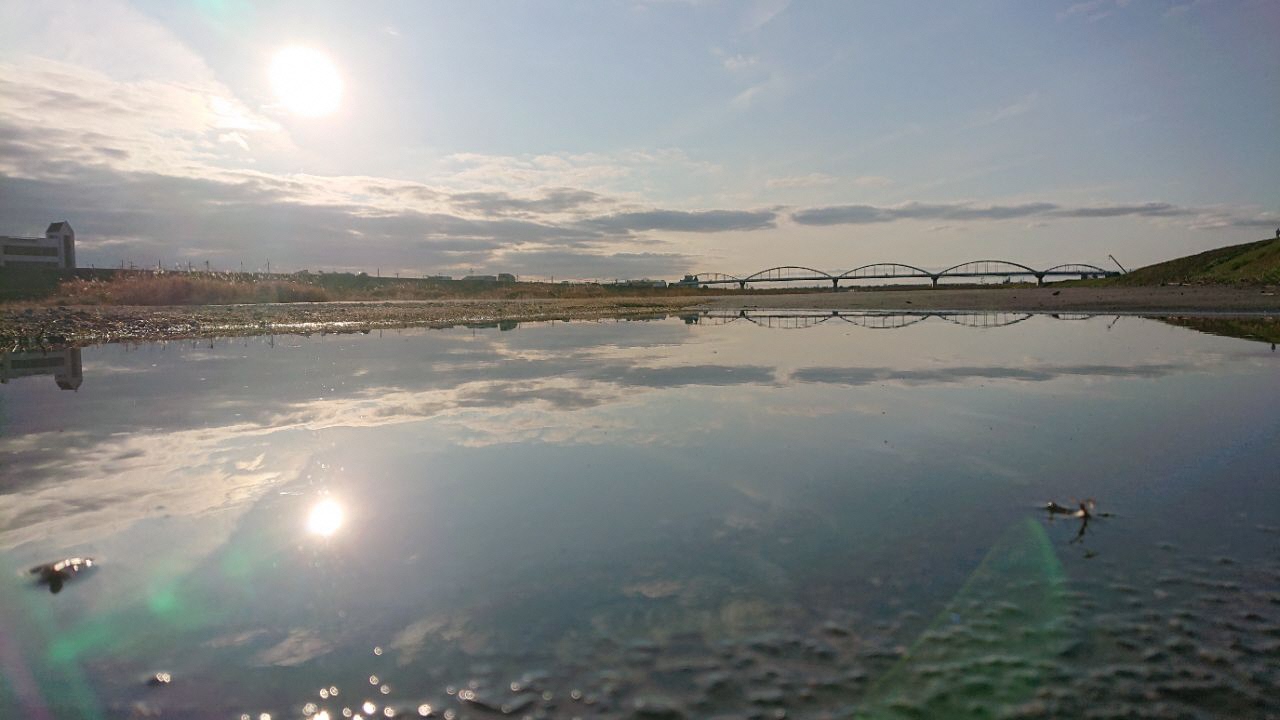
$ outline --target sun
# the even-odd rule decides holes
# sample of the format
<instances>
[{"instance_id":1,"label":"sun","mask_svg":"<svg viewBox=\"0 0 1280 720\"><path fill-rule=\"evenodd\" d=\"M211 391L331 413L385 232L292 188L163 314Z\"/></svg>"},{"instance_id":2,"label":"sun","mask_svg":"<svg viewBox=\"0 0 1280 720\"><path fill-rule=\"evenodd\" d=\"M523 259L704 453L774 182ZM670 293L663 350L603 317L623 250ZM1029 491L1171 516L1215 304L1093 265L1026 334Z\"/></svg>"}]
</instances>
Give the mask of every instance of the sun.
<instances>
[{"instance_id":1,"label":"sun","mask_svg":"<svg viewBox=\"0 0 1280 720\"><path fill-rule=\"evenodd\" d=\"M313 534L323 537L328 537L334 534L342 524L344 513L341 505L334 500L325 498L312 507L307 519L307 530Z\"/></svg>"},{"instance_id":2,"label":"sun","mask_svg":"<svg viewBox=\"0 0 1280 720\"><path fill-rule=\"evenodd\" d=\"M269 71L271 85L280 103L293 114L309 117L318 117L330 114L338 108L342 96L343 84L335 66L323 52L304 46L289 46L278 51L272 59Z\"/></svg>"}]
</instances>

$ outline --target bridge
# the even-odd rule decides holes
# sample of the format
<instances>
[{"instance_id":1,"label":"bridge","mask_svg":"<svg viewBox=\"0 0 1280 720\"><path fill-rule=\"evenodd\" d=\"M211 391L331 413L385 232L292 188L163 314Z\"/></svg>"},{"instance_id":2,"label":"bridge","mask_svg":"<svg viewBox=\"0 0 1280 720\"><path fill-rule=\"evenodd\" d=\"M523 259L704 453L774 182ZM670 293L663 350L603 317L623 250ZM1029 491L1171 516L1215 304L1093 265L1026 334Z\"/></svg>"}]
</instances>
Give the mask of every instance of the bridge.
<instances>
[{"instance_id":1,"label":"bridge","mask_svg":"<svg viewBox=\"0 0 1280 720\"><path fill-rule=\"evenodd\" d=\"M905 263L877 263L858 267L844 272L834 273L804 266L777 266L744 276L713 272L686 275L677 285L708 287L714 285L727 285L736 284L744 290L748 283L793 282L831 282L833 288L838 288L842 280L854 285L858 280L929 278L935 288L943 278L979 278L996 277L1010 279L1014 277L1034 277L1041 286L1047 278L1074 278L1085 279L1118 276L1120 272L1107 270L1091 264L1079 263L1061 264L1039 270L1020 263L1003 260L973 260L935 272Z\"/></svg>"},{"instance_id":2,"label":"bridge","mask_svg":"<svg viewBox=\"0 0 1280 720\"><path fill-rule=\"evenodd\" d=\"M825 311L741 310L710 310L680 315L687 325L725 325L736 322L748 323L771 329L802 330L826 323L848 323L872 330L889 330L902 329L933 318L969 328L995 328L1011 326L1033 318L1034 313L1001 311ZM1058 320L1075 321L1092 319L1096 315L1085 313L1056 313L1046 316Z\"/></svg>"}]
</instances>

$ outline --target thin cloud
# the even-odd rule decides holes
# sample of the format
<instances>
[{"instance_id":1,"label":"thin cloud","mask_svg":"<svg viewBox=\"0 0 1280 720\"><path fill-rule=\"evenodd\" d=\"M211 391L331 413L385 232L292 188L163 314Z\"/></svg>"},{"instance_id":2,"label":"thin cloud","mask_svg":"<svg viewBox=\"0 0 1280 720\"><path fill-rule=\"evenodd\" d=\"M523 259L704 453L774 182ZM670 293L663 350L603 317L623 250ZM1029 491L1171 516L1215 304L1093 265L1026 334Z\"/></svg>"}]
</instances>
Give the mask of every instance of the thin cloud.
<instances>
[{"instance_id":1,"label":"thin cloud","mask_svg":"<svg viewBox=\"0 0 1280 720\"><path fill-rule=\"evenodd\" d=\"M1018 205L973 206L966 204L949 204L912 202L897 206L850 205L822 207L798 211L792 214L792 220L803 225L869 224L891 222L901 220L951 220L956 221L1009 219L1040 215L1059 208L1051 203L1030 203Z\"/></svg>"},{"instance_id":2,"label":"thin cloud","mask_svg":"<svg viewBox=\"0 0 1280 720\"><path fill-rule=\"evenodd\" d=\"M770 179L765 183L768 188L797 188L821 186L834 184L838 181L837 177L828 174L815 172L803 175L788 176Z\"/></svg>"},{"instance_id":3,"label":"thin cloud","mask_svg":"<svg viewBox=\"0 0 1280 720\"><path fill-rule=\"evenodd\" d=\"M980 115L971 123L970 127L980 127L997 123L1007 119L1019 116L1030 112L1034 107L1038 98L1038 93L1032 92L1007 105Z\"/></svg>"},{"instance_id":4,"label":"thin cloud","mask_svg":"<svg viewBox=\"0 0 1280 720\"><path fill-rule=\"evenodd\" d=\"M1010 205L976 205L968 203L932 203L910 202L896 206L844 205L802 209L791 214L791 219L800 225L819 226L886 223L907 220L922 220L956 222L991 221L1031 218L1047 219L1099 219L1129 217L1194 219L1193 227L1207 227L1206 222L1216 219L1218 227L1265 227L1272 223L1270 214L1243 216L1238 212L1187 207L1161 202L1083 206L1069 206L1048 202L1039 202Z\"/></svg>"},{"instance_id":5,"label":"thin cloud","mask_svg":"<svg viewBox=\"0 0 1280 720\"><path fill-rule=\"evenodd\" d=\"M705 233L766 229L776 227L777 212L770 210L742 211L732 210L682 211L672 210L652 210L648 211L621 213L594 218L583 224L588 227L610 232L628 232L661 231Z\"/></svg>"},{"instance_id":6,"label":"thin cloud","mask_svg":"<svg viewBox=\"0 0 1280 720\"><path fill-rule=\"evenodd\" d=\"M1022 367L970 366L916 369L836 367L817 367L803 368L792 373L791 378L799 382L853 386L862 386L889 382L912 385L961 383L975 381L1003 381L1044 382L1066 377L1131 378L1156 378L1195 369L1191 365L1154 363L1134 366L1106 365L1087 365Z\"/></svg>"}]
</instances>

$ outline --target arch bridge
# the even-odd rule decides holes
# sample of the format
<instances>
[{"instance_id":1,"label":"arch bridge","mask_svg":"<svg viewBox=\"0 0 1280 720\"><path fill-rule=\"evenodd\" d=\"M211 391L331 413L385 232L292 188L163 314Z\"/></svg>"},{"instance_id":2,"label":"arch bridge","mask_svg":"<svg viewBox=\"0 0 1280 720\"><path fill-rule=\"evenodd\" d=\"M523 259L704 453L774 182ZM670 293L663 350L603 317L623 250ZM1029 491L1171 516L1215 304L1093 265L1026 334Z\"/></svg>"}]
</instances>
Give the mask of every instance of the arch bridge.
<instances>
[{"instance_id":1,"label":"arch bridge","mask_svg":"<svg viewBox=\"0 0 1280 720\"><path fill-rule=\"evenodd\" d=\"M739 310L706 310L681 316L687 324L710 325L725 325L735 322L744 322L771 329L805 329L833 321L841 321L872 330L887 330L902 329L933 318L970 328L998 328L1018 324L1034 317L1033 313L1002 311L879 311L872 310L838 311L806 311L737 309ZM1054 314L1047 317L1060 320L1085 320L1093 318L1093 314L1073 313L1069 314Z\"/></svg>"},{"instance_id":2,"label":"arch bridge","mask_svg":"<svg viewBox=\"0 0 1280 720\"><path fill-rule=\"evenodd\" d=\"M927 278L936 287L943 278L980 278L997 277L1006 279L1034 277L1041 286L1047 278L1074 278L1085 279L1117 276L1122 273L1083 263L1060 264L1039 270L1012 260L970 260L941 270L933 271L909 264L892 262L864 265L842 272L830 272L805 266L777 266L743 276L714 272L686 275L677 285L708 287L715 285L737 285L744 290L748 283L783 282L831 282L833 288L838 288L842 280L855 285L857 280Z\"/></svg>"}]
</instances>

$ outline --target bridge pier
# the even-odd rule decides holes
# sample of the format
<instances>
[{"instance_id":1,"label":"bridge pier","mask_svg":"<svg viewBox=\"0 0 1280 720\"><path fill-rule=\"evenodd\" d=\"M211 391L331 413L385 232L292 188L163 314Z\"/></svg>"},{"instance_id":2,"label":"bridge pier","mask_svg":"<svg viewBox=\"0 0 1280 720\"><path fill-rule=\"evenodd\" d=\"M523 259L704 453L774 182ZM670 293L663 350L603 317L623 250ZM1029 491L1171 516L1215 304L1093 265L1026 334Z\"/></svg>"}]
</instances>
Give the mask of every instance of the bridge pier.
<instances>
[{"instance_id":1,"label":"bridge pier","mask_svg":"<svg viewBox=\"0 0 1280 720\"><path fill-rule=\"evenodd\" d=\"M838 278L832 278L833 290L834 291L838 289Z\"/></svg>"},{"instance_id":2,"label":"bridge pier","mask_svg":"<svg viewBox=\"0 0 1280 720\"><path fill-rule=\"evenodd\" d=\"M935 276L930 276L931 281L934 288L938 287L939 280L939 276L933 275Z\"/></svg>"},{"instance_id":3,"label":"bridge pier","mask_svg":"<svg viewBox=\"0 0 1280 720\"><path fill-rule=\"evenodd\" d=\"M745 290L746 285L746 281L740 281L739 284L740 289Z\"/></svg>"},{"instance_id":4,"label":"bridge pier","mask_svg":"<svg viewBox=\"0 0 1280 720\"><path fill-rule=\"evenodd\" d=\"M1037 279L1037 286L1044 286L1044 274L1038 274L1035 276Z\"/></svg>"}]
</instances>

